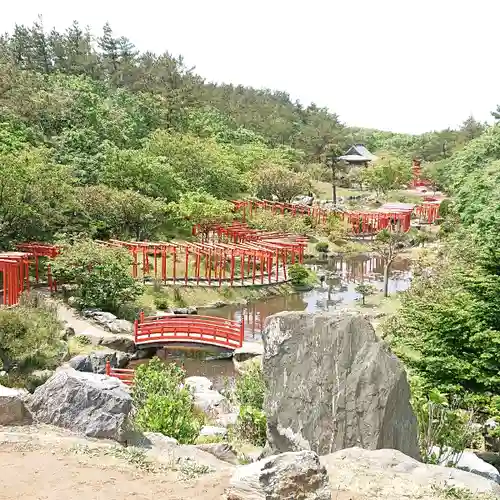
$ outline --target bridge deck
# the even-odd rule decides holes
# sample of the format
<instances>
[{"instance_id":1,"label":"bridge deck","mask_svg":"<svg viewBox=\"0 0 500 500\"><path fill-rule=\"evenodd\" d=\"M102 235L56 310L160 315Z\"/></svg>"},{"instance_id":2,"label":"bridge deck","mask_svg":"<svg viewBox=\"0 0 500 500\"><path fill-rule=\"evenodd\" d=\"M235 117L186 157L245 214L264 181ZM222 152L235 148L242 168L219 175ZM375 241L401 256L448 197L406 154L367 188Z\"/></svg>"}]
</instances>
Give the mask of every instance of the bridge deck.
<instances>
[{"instance_id":1,"label":"bridge deck","mask_svg":"<svg viewBox=\"0 0 500 500\"><path fill-rule=\"evenodd\" d=\"M137 347L168 344L169 343L191 343L212 345L232 350L242 346L244 335L244 323L217 317L193 315L173 315L146 317L141 313L140 318L135 323L135 342Z\"/></svg>"}]
</instances>

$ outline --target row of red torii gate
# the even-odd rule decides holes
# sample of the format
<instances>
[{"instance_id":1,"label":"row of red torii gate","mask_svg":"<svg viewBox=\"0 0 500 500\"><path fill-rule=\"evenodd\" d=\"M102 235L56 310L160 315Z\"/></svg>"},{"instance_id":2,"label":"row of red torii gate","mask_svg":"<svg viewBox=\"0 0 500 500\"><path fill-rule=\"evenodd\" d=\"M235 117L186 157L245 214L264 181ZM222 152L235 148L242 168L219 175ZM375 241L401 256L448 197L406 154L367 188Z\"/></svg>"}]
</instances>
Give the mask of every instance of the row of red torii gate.
<instances>
[{"instance_id":1,"label":"row of red torii gate","mask_svg":"<svg viewBox=\"0 0 500 500\"><path fill-rule=\"evenodd\" d=\"M387 228L394 229L406 232L410 229L412 217L420 224L432 224L439 218L439 208L441 201L433 197L424 197L421 203L417 204L403 203L387 203L374 210L334 211L317 206L310 206L264 200L233 200L235 211L240 213L243 222L252 217L258 210L267 210L276 215L283 215L287 214L293 217L309 217L312 225L324 224L333 213L347 223L347 229L351 234L369 236Z\"/></svg>"},{"instance_id":2,"label":"row of red torii gate","mask_svg":"<svg viewBox=\"0 0 500 500\"><path fill-rule=\"evenodd\" d=\"M331 213L321 208L265 201L240 200L234 202L235 212L242 213L242 222L234 221L230 224L202 228L193 226L193 236L199 236L198 241L188 242L128 242L116 240L102 241L102 245L125 248L131 253L133 261L130 272L134 278L146 281L155 281L167 284L190 286L241 286L275 284L288 281L288 264L302 263L308 238L304 236L288 233L263 231L250 228L245 221L256 210L263 209L278 214L289 213L293 216L307 216L318 222L325 222ZM50 290L56 290L57 284L52 277L50 260L40 267L40 259L54 259L61 250L60 246L40 243L25 243L17 246L17 251L0 253L0 271L2 275L3 293L2 301L4 305L16 305L23 291L30 289L30 269L34 269L34 283L46 282ZM371 235L385 228L401 231L409 231L413 215L431 224L438 218L439 200L425 199L421 205L387 204L377 210L364 212L336 212L351 227L352 235Z\"/></svg>"}]
</instances>

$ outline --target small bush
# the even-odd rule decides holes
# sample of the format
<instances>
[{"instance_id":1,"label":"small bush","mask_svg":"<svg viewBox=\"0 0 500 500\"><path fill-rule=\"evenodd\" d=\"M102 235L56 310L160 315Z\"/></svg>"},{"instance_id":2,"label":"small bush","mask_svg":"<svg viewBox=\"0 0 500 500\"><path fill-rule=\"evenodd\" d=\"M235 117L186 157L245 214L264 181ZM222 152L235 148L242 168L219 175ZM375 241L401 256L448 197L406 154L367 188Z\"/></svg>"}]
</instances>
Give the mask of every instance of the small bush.
<instances>
[{"instance_id":1,"label":"small bush","mask_svg":"<svg viewBox=\"0 0 500 500\"><path fill-rule=\"evenodd\" d=\"M35 369L54 368L58 365L61 357L61 350L64 345L59 338L61 324L58 320L55 308L41 300L36 302L36 307L20 305L14 309L8 309L0 310L0 363L1 369L7 372L11 370L21 373Z\"/></svg>"},{"instance_id":2,"label":"small bush","mask_svg":"<svg viewBox=\"0 0 500 500\"><path fill-rule=\"evenodd\" d=\"M304 286L308 284L310 278L308 270L304 266L300 264L295 264L290 266L288 270L288 274L291 280L292 285L297 286Z\"/></svg>"},{"instance_id":3,"label":"small bush","mask_svg":"<svg viewBox=\"0 0 500 500\"><path fill-rule=\"evenodd\" d=\"M317 243L315 247L316 251L320 253L327 253L329 249L329 245L328 242L322 241L321 241Z\"/></svg>"},{"instance_id":4,"label":"small bush","mask_svg":"<svg viewBox=\"0 0 500 500\"><path fill-rule=\"evenodd\" d=\"M158 432L176 439L183 444L189 444L194 442L203 423L201 416L194 409L192 396L188 388L183 387L185 371L173 363L168 365L164 364L159 358L154 358L147 364L141 365L136 369L133 390L133 396L135 415L134 421L138 429L142 431Z\"/></svg>"},{"instance_id":5,"label":"small bush","mask_svg":"<svg viewBox=\"0 0 500 500\"><path fill-rule=\"evenodd\" d=\"M70 246L66 246L58 257L52 263L53 277L60 283L69 283L77 285L77 298L79 306L83 308L99 308L106 311L115 312L119 309L119 305L125 302L133 302L142 292L142 288L131 275L132 258L125 249L102 246L92 241L82 241Z\"/></svg>"},{"instance_id":6,"label":"small bush","mask_svg":"<svg viewBox=\"0 0 500 500\"><path fill-rule=\"evenodd\" d=\"M117 309L114 313L118 318L127 320L133 322L137 319L141 311L143 312L145 316L150 316L154 315L156 311L150 307L146 307L142 305L135 302L126 302L119 305Z\"/></svg>"},{"instance_id":7,"label":"small bush","mask_svg":"<svg viewBox=\"0 0 500 500\"><path fill-rule=\"evenodd\" d=\"M154 303L156 308L161 310L165 310L169 308L169 305L168 296L157 294L154 299Z\"/></svg>"},{"instance_id":8,"label":"small bush","mask_svg":"<svg viewBox=\"0 0 500 500\"><path fill-rule=\"evenodd\" d=\"M361 295L362 297L362 304L365 305L365 301L366 297L374 294L377 292L377 288L373 285L365 283L358 283L355 288L355 292Z\"/></svg>"},{"instance_id":9,"label":"small bush","mask_svg":"<svg viewBox=\"0 0 500 500\"><path fill-rule=\"evenodd\" d=\"M263 407L265 392L265 385L261 365L253 362L248 368L243 375L237 378L236 383L235 395L237 402L241 405L246 405L261 410Z\"/></svg>"},{"instance_id":10,"label":"small bush","mask_svg":"<svg viewBox=\"0 0 500 500\"><path fill-rule=\"evenodd\" d=\"M417 417L419 430L419 440L423 462L437 464L444 463L444 465L455 466L461 454L469 443L474 439L473 412L461 410L456 406L450 405L445 395L434 389L427 393L424 389L423 381L417 376L410 379L412 390L412 405ZM434 453L439 448L439 454Z\"/></svg>"},{"instance_id":11,"label":"small bush","mask_svg":"<svg viewBox=\"0 0 500 500\"><path fill-rule=\"evenodd\" d=\"M263 411L249 406L241 406L236 425L236 430L240 438L257 446L264 446L266 441L266 417Z\"/></svg>"}]
</instances>

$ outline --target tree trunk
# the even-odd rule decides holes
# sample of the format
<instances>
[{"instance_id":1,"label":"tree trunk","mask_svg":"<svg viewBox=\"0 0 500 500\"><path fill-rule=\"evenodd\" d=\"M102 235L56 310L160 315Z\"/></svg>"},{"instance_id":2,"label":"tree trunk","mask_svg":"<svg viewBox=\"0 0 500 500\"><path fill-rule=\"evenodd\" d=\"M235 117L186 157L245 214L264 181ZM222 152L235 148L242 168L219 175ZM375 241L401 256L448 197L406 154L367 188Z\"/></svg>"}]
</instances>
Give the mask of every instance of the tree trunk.
<instances>
[{"instance_id":1,"label":"tree trunk","mask_svg":"<svg viewBox=\"0 0 500 500\"><path fill-rule=\"evenodd\" d=\"M363 293L362 298L362 304L364 307L365 303L365 296Z\"/></svg>"},{"instance_id":2,"label":"tree trunk","mask_svg":"<svg viewBox=\"0 0 500 500\"><path fill-rule=\"evenodd\" d=\"M337 204L336 177L336 164L334 160L332 160L332 192L333 204L335 205Z\"/></svg>"},{"instance_id":3,"label":"tree trunk","mask_svg":"<svg viewBox=\"0 0 500 500\"><path fill-rule=\"evenodd\" d=\"M388 261L384 266L384 297L388 297L389 295L388 291L389 281L389 274L391 265L391 261Z\"/></svg>"}]
</instances>

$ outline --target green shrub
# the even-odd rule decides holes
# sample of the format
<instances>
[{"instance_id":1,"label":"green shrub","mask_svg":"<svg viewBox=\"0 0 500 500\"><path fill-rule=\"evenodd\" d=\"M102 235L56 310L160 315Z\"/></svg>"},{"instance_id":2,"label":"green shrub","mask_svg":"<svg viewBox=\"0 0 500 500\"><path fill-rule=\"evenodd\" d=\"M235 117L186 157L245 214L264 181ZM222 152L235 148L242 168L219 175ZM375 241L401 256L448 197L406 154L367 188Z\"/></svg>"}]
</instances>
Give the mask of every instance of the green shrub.
<instances>
[{"instance_id":1,"label":"green shrub","mask_svg":"<svg viewBox=\"0 0 500 500\"><path fill-rule=\"evenodd\" d=\"M169 304L168 297L164 295L160 294L157 294L154 299L154 303L156 308L161 310L165 310L169 308Z\"/></svg>"},{"instance_id":2,"label":"green shrub","mask_svg":"<svg viewBox=\"0 0 500 500\"><path fill-rule=\"evenodd\" d=\"M377 292L377 288L373 285L365 283L358 283L355 288L355 292L361 295L362 297L362 304L365 305L365 301L366 297L374 294Z\"/></svg>"},{"instance_id":3,"label":"green shrub","mask_svg":"<svg viewBox=\"0 0 500 500\"><path fill-rule=\"evenodd\" d=\"M58 257L53 261L52 266L54 278L60 283L72 283L78 285L77 296L79 306L83 308L98 308L112 312L118 311L121 303L134 301L142 292L142 288L131 275L132 258L125 249L102 246L92 241L81 241L70 246L66 246Z\"/></svg>"},{"instance_id":4,"label":"green shrub","mask_svg":"<svg viewBox=\"0 0 500 500\"><path fill-rule=\"evenodd\" d=\"M328 242L324 241L321 241L317 243L315 247L316 251L320 253L324 253L328 252L329 248L329 246Z\"/></svg>"},{"instance_id":5,"label":"green shrub","mask_svg":"<svg viewBox=\"0 0 500 500\"><path fill-rule=\"evenodd\" d=\"M265 384L262 371L260 364L252 363L245 372L244 374L237 378L236 383L235 395L237 402L241 405L246 405L261 410L263 407L265 392Z\"/></svg>"},{"instance_id":6,"label":"green shrub","mask_svg":"<svg viewBox=\"0 0 500 500\"><path fill-rule=\"evenodd\" d=\"M192 396L188 388L182 386L186 372L173 363L166 365L158 358L153 358L149 363L141 365L136 369L133 390L133 399L135 410L135 416L134 421L138 429L142 431L157 432L177 439L180 443L187 444L194 442L203 423L201 416L194 409Z\"/></svg>"},{"instance_id":7,"label":"green shrub","mask_svg":"<svg viewBox=\"0 0 500 500\"><path fill-rule=\"evenodd\" d=\"M59 336L61 326L54 307L41 300L36 302L36 307L21 305L13 309L6 309L0 310L0 359L1 369L7 372L14 370L21 373L36 369L54 368L60 363L63 344Z\"/></svg>"},{"instance_id":8,"label":"green shrub","mask_svg":"<svg viewBox=\"0 0 500 500\"><path fill-rule=\"evenodd\" d=\"M288 270L288 274L290 278L292 285L297 286L304 286L308 284L310 280L310 276L308 271L303 265L299 264L295 264L290 266Z\"/></svg>"},{"instance_id":9,"label":"green shrub","mask_svg":"<svg viewBox=\"0 0 500 500\"><path fill-rule=\"evenodd\" d=\"M463 452L467 445L473 441L475 437L473 422L473 412L459 409L457 405L450 405L445 395L434 389L426 392L422 379L413 376L410 380L412 389L412 405L417 417L419 432L419 441L422 459L426 463L440 464L444 461L446 465L455 466L459 454ZM434 449L439 449L439 454L434 453Z\"/></svg>"},{"instance_id":10,"label":"green shrub","mask_svg":"<svg viewBox=\"0 0 500 500\"><path fill-rule=\"evenodd\" d=\"M156 312L153 308L144 306L135 302L126 302L119 305L117 309L113 312L118 318L127 320L133 322L137 319L141 311L143 312L145 316L153 316Z\"/></svg>"},{"instance_id":11,"label":"green shrub","mask_svg":"<svg viewBox=\"0 0 500 500\"><path fill-rule=\"evenodd\" d=\"M243 440L251 443L257 446L264 446L266 441L266 417L263 411L246 405L240 407L238 418L236 424L236 431L239 437Z\"/></svg>"}]
</instances>

